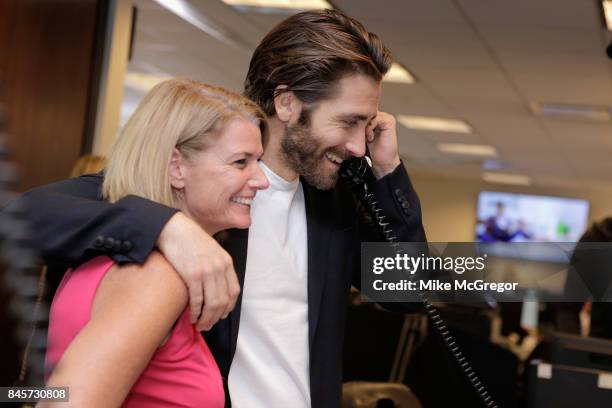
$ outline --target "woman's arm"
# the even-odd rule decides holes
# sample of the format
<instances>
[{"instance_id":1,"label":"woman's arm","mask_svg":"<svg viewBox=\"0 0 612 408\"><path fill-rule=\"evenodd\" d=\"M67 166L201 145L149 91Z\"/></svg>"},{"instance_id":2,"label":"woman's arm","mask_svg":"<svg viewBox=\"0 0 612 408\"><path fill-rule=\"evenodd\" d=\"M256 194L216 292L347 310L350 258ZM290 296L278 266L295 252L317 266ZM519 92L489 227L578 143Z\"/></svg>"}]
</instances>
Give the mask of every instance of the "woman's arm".
<instances>
[{"instance_id":1,"label":"woman's arm","mask_svg":"<svg viewBox=\"0 0 612 408\"><path fill-rule=\"evenodd\" d=\"M173 325L187 304L187 289L179 276L165 259L158 252L153 252L143 265L115 266L106 275L99 286L92 308L92 318L74 340L61 358L46 386L65 386L69 388L70 402L64 405L56 403L48 404L50 408L61 406L88 407L119 407L157 349L168 335ZM44 403L38 407L48 407Z\"/></svg>"}]
</instances>

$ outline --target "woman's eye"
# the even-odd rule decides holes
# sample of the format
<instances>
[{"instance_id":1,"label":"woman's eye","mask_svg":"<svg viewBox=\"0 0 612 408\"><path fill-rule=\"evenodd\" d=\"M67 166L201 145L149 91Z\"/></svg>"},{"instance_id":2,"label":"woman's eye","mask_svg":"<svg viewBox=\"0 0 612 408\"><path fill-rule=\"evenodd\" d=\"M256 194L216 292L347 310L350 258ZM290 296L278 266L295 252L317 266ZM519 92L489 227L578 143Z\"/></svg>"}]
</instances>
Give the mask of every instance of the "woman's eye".
<instances>
[{"instance_id":1,"label":"woman's eye","mask_svg":"<svg viewBox=\"0 0 612 408\"><path fill-rule=\"evenodd\" d=\"M246 166L247 162L247 160L245 159L241 159L237 160L233 163L239 166Z\"/></svg>"}]
</instances>

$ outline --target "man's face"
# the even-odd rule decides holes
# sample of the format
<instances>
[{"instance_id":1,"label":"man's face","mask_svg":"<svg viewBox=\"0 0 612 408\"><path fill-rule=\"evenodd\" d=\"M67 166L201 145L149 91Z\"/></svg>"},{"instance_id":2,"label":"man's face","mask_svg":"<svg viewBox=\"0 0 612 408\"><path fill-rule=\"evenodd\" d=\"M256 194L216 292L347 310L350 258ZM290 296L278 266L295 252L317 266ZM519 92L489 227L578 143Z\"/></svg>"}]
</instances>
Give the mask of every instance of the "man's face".
<instances>
[{"instance_id":1,"label":"man's face","mask_svg":"<svg viewBox=\"0 0 612 408\"><path fill-rule=\"evenodd\" d=\"M325 190L332 188L337 181L340 164L347 159L364 156L366 149L366 126L376 116L381 92L381 83L363 74L352 74L344 77L338 82L336 91L332 97L319 102L312 110L302 111L301 120L287 126L281 145L281 151L284 161L310 184L320 189Z\"/></svg>"}]
</instances>

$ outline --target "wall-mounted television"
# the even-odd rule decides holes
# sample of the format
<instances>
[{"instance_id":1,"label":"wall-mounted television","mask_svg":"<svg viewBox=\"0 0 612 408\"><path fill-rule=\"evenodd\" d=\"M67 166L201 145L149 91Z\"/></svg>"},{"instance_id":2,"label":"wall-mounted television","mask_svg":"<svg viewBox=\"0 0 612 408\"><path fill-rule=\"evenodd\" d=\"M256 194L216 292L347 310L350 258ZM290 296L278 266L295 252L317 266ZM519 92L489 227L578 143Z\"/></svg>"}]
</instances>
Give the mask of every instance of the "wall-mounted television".
<instances>
[{"instance_id":1,"label":"wall-mounted television","mask_svg":"<svg viewBox=\"0 0 612 408\"><path fill-rule=\"evenodd\" d=\"M589 205L587 200L580 199L498 192L481 191L478 198L476 230L476 240L480 242L576 242L587 228Z\"/></svg>"}]
</instances>

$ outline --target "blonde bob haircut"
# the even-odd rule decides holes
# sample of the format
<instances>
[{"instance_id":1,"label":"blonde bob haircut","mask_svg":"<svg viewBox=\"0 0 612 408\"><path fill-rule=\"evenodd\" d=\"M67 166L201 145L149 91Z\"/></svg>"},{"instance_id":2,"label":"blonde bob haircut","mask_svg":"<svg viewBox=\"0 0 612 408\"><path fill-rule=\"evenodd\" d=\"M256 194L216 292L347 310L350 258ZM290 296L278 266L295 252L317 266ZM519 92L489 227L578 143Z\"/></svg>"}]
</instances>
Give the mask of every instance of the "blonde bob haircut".
<instances>
[{"instance_id":1,"label":"blonde bob haircut","mask_svg":"<svg viewBox=\"0 0 612 408\"><path fill-rule=\"evenodd\" d=\"M170 185L169 176L169 166L173 149L176 148L187 161L193 153L203 150L215 142L227 124L233 119L242 118L251 122L260 128L263 138L267 136L266 118L262 110L252 101L234 92L190 79L180 78L167 80L158 84L147 94L126 124L112 148L106 169L102 192L104 198L111 202L115 202L128 195L136 195L172 207L179 207L178 194Z\"/></svg>"}]
</instances>

